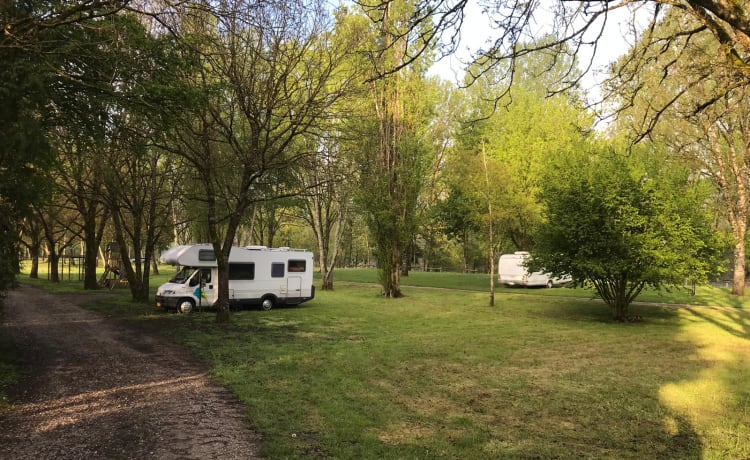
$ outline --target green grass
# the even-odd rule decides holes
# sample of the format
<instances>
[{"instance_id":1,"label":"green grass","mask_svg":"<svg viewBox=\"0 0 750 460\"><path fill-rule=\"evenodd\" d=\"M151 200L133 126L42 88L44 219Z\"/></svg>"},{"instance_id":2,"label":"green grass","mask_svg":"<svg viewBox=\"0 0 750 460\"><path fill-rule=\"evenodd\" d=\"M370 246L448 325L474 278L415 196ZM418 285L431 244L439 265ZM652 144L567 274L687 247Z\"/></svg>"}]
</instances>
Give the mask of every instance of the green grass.
<instances>
[{"instance_id":1,"label":"green grass","mask_svg":"<svg viewBox=\"0 0 750 460\"><path fill-rule=\"evenodd\" d=\"M264 312L251 310L233 313L231 325L215 325L213 313L185 315L159 314L134 306L129 314L195 351L246 405L249 423L263 434L263 455L269 458L329 457L334 458L693 458L717 459L750 457L750 313L739 309L671 308L635 305L633 313L644 317L642 323L610 324L606 307L571 289L499 289L496 307L489 307L486 293L404 287L405 298L390 300L379 297L379 286L363 284L375 272L353 271L353 282L346 282L347 271L337 272L336 292L318 292L315 300L297 307ZM479 275L412 273L407 282L421 282L433 287L470 286ZM113 297L97 295L96 309L127 315L127 290L114 290ZM725 294L708 288L701 298L712 304L724 302ZM663 299L673 299L684 294L666 293Z\"/></svg>"},{"instance_id":2,"label":"green grass","mask_svg":"<svg viewBox=\"0 0 750 460\"><path fill-rule=\"evenodd\" d=\"M692 305L706 305L745 308L750 309L750 297L738 298L731 295L730 289L707 286L698 286L694 295L690 286L677 286L662 289L657 291L652 289L645 290L637 300L644 302ZM468 274L444 272L430 272L412 271L409 275L401 279L403 286L425 287L455 289L474 291L489 292L489 274L474 273ZM594 291L590 289L562 287L552 289L540 288L521 288L513 287L509 288L496 283L495 289L497 294L509 294L564 297L584 298L589 299L595 296ZM336 269L335 274L335 281L346 281L358 283L378 283L378 273L376 269Z\"/></svg>"},{"instance_id":3,"label":"green grass","mask_svg":"<svg viewBox=\"0 0 750 460\"><path fill-rule=\"evenodd\" d=\"M689 310L635 307L636 313L648 318L642 324L610 325L603 306L585 301L515 295L502 297L497 307L489 308L485 295L405 288L407 297L391 301L379 298L377 287L342 284L336 292L321 292L316 300L300 307L267 312L249 311L234 314L231 326L216 326L210 313L175 319L169 332L175 339L195 349L247 405L250 419L264 436L264 454L273 459L316 455L337 458L740 458L750 455L750 428L745 422L750 404L749 316L740 312L699 309Z\"/></svg>"}]
</instances>

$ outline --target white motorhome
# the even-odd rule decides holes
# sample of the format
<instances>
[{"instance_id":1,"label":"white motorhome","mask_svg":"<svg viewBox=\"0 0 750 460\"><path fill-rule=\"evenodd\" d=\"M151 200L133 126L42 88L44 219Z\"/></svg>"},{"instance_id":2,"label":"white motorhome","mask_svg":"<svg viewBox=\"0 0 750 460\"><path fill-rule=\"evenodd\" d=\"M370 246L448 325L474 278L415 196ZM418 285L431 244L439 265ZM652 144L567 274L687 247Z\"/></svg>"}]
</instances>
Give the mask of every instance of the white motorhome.
<instances>
[{"instance_id":1,"label":"white motorhome","mask_svg":"<svg viewBox=\"0 0 750 460\"><path fill-rule=\"evenodd\" d=\"M548 274L541 272L537 272L529 273L524 265L525 261L531 256L529 252L519 251L512 254L505 254L500 256L498 263L498 279L499 283L509 286L514 286L539 287L543 286L550 287L570 282L572 278L568 276L560 278L553 278Z\"/></svg>"},{"instance_id":2,"label":"white motorhome","mask_svg":"<svg viewBox=\"0 0 750 460\"><path fill-rule=\"evenodd\" d=\"M231 306L258 306L267 311L278 305L296 305L314 298L313 271L313 257L310 251L285 248L269 248L262 246L232 247L229 259L229 297ZM179 271L171 280L157 288L156 299L156 308L175 309L182 312L188 312L197 307L212 307L218 299L218 272L216 256L212 244L193 244L195 245L176 246L162 253L160 259L162 263L179 266Z\"/></svg>"}]
</instances>

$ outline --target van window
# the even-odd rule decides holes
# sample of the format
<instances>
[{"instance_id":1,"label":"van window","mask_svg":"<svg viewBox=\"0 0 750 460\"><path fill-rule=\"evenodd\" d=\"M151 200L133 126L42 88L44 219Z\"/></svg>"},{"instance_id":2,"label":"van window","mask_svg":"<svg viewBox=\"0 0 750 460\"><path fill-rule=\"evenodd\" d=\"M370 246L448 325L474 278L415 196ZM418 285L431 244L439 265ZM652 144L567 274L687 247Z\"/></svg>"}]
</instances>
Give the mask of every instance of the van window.
<instances>
[{"instance_id":1,"label":"van window","mask_svg":"<svg viewBox=\"0 0 750 460\"><path fill-rule=\"evenodd\" d=\"M306 260L289 260L288 263L288 270L290 273L295 272L305 272L306 270Z\"/></svg>"},{"instance_id":2,"label":"van window","mask_svg":"<svg viewBox=\"0 0 750 460\"><path fill-rule=\"evenodd\" d=\"M285 270L284 263L272 263L271 270L271 277L276 278L283 278L285 275Z\"/></svg>"},{"instance_id":3,"label":"van window","mask_svg":"<svg viewBox=\"0 0 750 460\"><path fill-rule=\"evenodd\" d=\"M229 280L254 280L254 263L229 263Z\"/></svg>"},{"instance_id":4,"label":"van window","mask_svg":"<svg viewBox=\"0 0 750 460\"><path fill-rule=\"evenodd\" d=\"M194 272L195 269L191 267L182 267L175 275L172 279L168 280L172 283L177 283L181 284L185 283L188 279Z\"/></svg>"}]
</instances>

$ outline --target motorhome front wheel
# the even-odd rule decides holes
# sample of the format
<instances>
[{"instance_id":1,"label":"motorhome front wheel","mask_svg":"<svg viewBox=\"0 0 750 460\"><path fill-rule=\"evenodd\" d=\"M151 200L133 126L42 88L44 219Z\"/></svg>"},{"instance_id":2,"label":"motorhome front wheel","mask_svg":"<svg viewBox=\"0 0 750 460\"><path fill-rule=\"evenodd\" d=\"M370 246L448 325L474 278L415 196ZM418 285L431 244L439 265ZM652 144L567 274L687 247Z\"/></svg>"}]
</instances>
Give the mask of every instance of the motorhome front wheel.
<instances>
[{"instance_id":1,"label":"motorhome front wheel","mask_svg":"<svg viewBox=\"0 0 750 460\"><path fill-rule=\"evenodd\" d=\"M178 307L178 311L182 313L189 313L193 310L194 306L194 302L190 299L184 299L179 303Z\"/></svg>"}]
</instances>

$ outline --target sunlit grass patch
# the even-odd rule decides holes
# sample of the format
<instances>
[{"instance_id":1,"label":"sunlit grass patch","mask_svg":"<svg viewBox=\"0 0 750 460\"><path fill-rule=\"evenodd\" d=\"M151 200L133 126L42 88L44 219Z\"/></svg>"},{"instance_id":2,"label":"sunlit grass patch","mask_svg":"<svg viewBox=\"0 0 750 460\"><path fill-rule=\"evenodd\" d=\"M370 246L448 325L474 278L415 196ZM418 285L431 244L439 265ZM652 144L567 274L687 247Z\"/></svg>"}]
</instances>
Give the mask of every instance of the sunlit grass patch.
<instances>
[{"instance_id":1,"label":"sunlit grass patch","mask_svg":"<svg viewBox=\"0 0 750 460\"><path fill-rule=\"evenodd\" d=\"M750 339L750 314L730 310L714 309L686 309L679 312L686 325L678 336L679 340L689 342L695 346L694 356L685 356L686 360L697 359L704 364L700 371L687 378L663 385L660 389L659 396L663 404L686 418L702 440L708 453L707 458L746 458L750 449Z\"/></svg>"}]
</instances>

